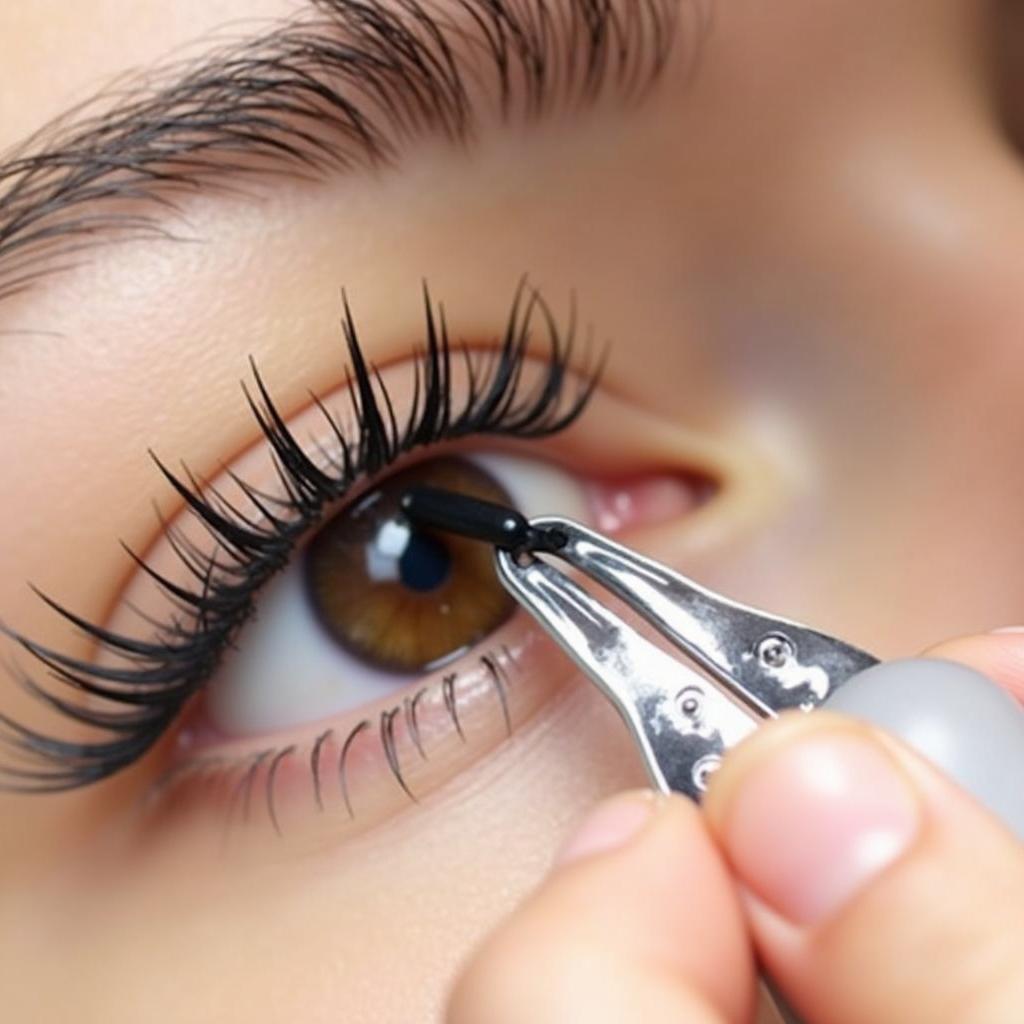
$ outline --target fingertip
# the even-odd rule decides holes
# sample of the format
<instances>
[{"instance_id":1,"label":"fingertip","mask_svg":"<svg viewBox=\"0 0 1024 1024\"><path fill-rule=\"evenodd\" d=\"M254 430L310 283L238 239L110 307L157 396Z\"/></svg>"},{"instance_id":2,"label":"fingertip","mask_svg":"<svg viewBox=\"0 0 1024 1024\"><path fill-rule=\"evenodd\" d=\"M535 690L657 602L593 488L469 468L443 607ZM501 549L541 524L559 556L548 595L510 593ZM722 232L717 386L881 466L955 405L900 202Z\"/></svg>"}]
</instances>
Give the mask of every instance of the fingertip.
<instances>
[{"instance_id":1,"label":"fingertip","mask_svg":"<svg viewBox=\"0 0 1024 1024\"><path fill-rule=\"evenodd\" d=\"M752 768L721 814L720 839L732 865L744 885L792 924L814 926L833 916L914 844L924 815L916 792L900 765L877 738L865 730L827 726L806 730L783 745L776 745Z\"/></svg>"},{"instance_id":2,"label":"fingertip","mask_svg":"<svg viewBox=\"0 0 1024 1024\"><path fill-rule=\"evenodd\" d=\"M563 844L555 860L555 867L565 866L581 859L612 851L625 845L638 835L656 817L660 795L650 790L634 790L620 794L601 803L591 810Z\"/></svg>"},{"instance_id":3,"label":"fingertip","mask_svg":"<svg viewBox=\"0 0 1024 1024\"><path fill-rule=\"evenodd\" d=\"M977 1019L1015 1019L988 1013L995 1006L1020 1005L1022 975L1007 950L1019 947L1022 872L1020 854L1009 833L923 758L874 726L820 710L811 715L789 714L769 723L729 754L710 786L705 803L710 825L745 893L746 911L760 956L794 1005L811 1018L831 1005L843 1005L849 1019L883 1021L941 1019L937 1010L952 1005L977 1009ZM931 960L914 960L926 944L934 951ZM987 984L978 986L979 966Z\"/></svg>"},{"instance_id":4,"label":"fingertip","mask_svg":"<svg viewBox=\"0 0 1024 1024\"><path fill-rule=\"evenodd\" d=\"M487 941L454 992L451 1020L497 1021L528 1019L538 1023L566 1019L566 1007L574 1005L577 1018L596 1022L629 1019L612 1012L615 1007L648 1005L651 1023L684 1019L719 1022L748 1020L753 1002L756 976L738 895L698 808L684 797L639 791L616 796L596 807L573 832L544 882L522 908ZM498 991L505 1006L516 1004L523 1012L517 1017L478 1014Z\"/></svg>"},{"instance_id":5,"label":"fingertip","mask_svg":"<svg viewBox=\"0 0 1024 1024\"><path fill-rule=\"evenodd\" d=\"M648 818L623 845L575 861L559 870L562 893L554 898L570 900L576 909L586 906L585 915L594 930L603 930L609 943L656 971L672 970L680 981L680 993L685 987L699 993L702 1000L717 1007L725 1020L743 1020L753 1004L755 971L737 891L697 804L677 794L629 795L625 799L642 799L648 810Z\"/></svg>"}]
</instances>

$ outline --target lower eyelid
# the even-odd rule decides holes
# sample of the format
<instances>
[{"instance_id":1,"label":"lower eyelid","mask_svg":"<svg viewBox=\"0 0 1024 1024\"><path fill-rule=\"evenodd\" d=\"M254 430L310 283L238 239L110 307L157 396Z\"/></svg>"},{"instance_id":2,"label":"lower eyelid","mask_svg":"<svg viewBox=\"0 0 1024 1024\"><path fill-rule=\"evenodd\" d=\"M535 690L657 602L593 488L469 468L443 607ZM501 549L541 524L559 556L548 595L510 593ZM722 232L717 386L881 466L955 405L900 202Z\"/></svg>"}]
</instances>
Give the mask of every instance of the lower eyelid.
<instances>
[{"instance_id":1,"label":"lower eyelid","mask_svg":"<svg viewBox=\"0 0 1024 1024\"><path fill-rule=\"evenodd\" d=\"M244 848L246 838L278 834L298 845L333 842L368 829L422 799L495 749L535 714L574 672L536 626L520 613L479 649L393 697L272 741L208 745L211 738L184 732L178 761L154 787L143 821L147 835L155 828L209 821L219 837L226 827L230 840ZM316 772L312 756L317 748Z\"/></svg>"}]
</instances>

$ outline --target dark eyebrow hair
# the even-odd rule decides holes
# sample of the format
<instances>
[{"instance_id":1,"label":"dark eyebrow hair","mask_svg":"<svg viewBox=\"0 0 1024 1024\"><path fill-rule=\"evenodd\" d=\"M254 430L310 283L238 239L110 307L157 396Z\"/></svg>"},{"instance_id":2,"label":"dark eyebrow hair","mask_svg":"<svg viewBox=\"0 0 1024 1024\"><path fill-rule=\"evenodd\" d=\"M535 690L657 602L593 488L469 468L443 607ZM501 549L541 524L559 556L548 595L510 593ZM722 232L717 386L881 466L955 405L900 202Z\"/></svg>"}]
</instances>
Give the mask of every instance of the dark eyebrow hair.
<instances>
[{"instance_id":1,"label":"dark eyebrow hair","mask_svg":"<svg viewBox=\"0 0 1024 1024\"><path fill-rule=\"evenodd\" d=\"M434 0L308 0L310 10L262 35L221 48L197 62L174 66L132 82L116 107L90 115L91 102L37 134L0 164L0 301L26 289L43 275L71 266L82 249L126 238L175 238L160 216L176 209L176 196L201 187L226 188L225 175L286 173L318 179L333 171L392 165L410 140L433 133L461 146L471 143L486 114L503 122L537 120L557 110L575 111L611 93L626 101L640 100L659 76L684 17L694 23L686 37L698 39L703 23L700 0L447 0L443 7Z\"/></svg>"}]
</instances>

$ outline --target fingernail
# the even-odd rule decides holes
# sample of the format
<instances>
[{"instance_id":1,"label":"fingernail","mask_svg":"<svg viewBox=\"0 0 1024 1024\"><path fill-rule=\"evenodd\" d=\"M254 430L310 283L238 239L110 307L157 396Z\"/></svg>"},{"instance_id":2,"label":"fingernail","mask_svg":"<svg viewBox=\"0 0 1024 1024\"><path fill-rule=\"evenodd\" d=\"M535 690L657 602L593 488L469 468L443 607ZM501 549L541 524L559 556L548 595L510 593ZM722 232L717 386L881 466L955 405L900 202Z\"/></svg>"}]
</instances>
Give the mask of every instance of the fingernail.
<instances>
[{"instance_id":1,"label":"fingernail","mask_svg":"<svg viewBox=\"0 0 1024 1024\"><path fill-rule=\"evenodd\" d=\"M595 808L564 844L556 859L556 865L563 865L583 858L610 851L622 846L639 833L652 816L656 806L656 795L649 791L637 791L613 797Z\"/></svg>"},{"instance_id":2,"label":"fingernail","mask_svg":"<svg viewBox=\"0 0 1024 1024\"><path fill-rule=\"evenodd\" d=\"M919 802L899 768L883 749L866 736L838 733L811 737L783 746L760 761L732 798L732 806L724 809L724 839L734 867L749 889L788 920L799 925L818 924L833 915L908 849L920 828Z\"/></svg>"}]
</instances>

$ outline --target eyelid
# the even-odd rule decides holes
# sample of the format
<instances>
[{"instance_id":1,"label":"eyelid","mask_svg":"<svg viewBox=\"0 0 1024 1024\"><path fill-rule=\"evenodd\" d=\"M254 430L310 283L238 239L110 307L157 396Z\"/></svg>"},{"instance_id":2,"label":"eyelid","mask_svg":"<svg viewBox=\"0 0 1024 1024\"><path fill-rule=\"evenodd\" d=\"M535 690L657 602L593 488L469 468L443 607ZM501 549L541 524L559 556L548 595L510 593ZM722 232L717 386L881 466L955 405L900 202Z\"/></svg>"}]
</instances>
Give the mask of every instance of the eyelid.
<instances>
[{"instance_id":1,"label":"eyelid","mask_svg":"<svg viewBox=\"0 0 1024 1024\"><path fill-rule=\"evenodd\" d=\"M249 499L248 511L240 511L185 470L177 475L158 462L162 473L192 515L219 543L212 554L171 528L168 542L193 580L183 586L135 558L139 568L177 606L177 613L161 622L140 617L155 633L148 639L93 624L51 600L51 607L114 657L86 663L12 632L12 638L68 690L49 692L30 679L25 682L60 718L91 727L91 737L60 738L0 717L0 735L25 756L22 764L0 766L0 785L29 791L69 789L95 782L137 761L163 736L184 705L204 685L224 648L251 613L254 594L285 564L298 538L321 514L325 504L344 495L361 476L375 473L405 453L441 440L491 433L536 438L562 429L577 418L596 387L596 374L578 377L569 373L573 339L561 335L554 317L539 295L521 285L515 296L502 341L483 366L466 348L461 364L456 362L443 317L425 293L426 349L413 363L415 384L407 416L401 420L380 375L365 362L347 303L343 323L352 369L348 396L359 433L348 438L340 422L327 418L337 449L326 465L311 457L281 416L258 374L250 406L273 451L285 499L260 494L235 475L231 479ZM522 370L531 360L527 350L534 316L548 329L549 357L532 389ZM465 396L452 395L457 365L464 372ZM74 697L84 693L96 699L80 705Z\"/></svg>"}]
</instances>

